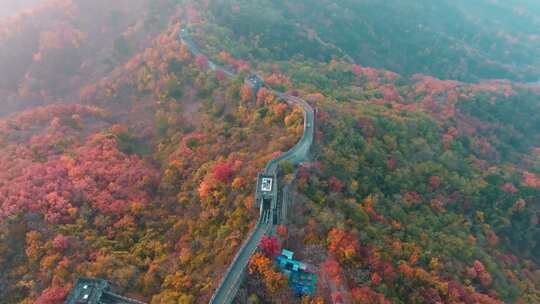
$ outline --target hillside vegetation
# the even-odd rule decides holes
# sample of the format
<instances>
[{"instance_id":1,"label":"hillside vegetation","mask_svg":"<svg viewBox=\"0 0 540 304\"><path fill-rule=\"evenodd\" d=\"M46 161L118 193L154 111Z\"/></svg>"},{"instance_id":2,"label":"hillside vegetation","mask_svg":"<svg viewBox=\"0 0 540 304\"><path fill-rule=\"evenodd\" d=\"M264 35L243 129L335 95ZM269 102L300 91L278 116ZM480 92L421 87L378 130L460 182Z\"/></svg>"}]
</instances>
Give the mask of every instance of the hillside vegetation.
<instances>
[{"instance_id":1,"label":"hillside vegetation","mask_svg":"<svg viewBox=\"0 0 540 304\"><path fill-rule=\"evenodd\" d=\"M316 138L311 160L300 167L295 180L289 225L277 227L279 239L266 239L250 262L247 277L237 296L238 303L332 303L341 299L350 303L540 303L540 87L517 81L533 82L539 78L540 8L534 1L336 1L243 1L239 0L179 1L96 1L48 1L27 13L0 21L0 68L10 72L0 78L0 303L60 304L79 276L98 277L113 281L120 293L151 303L206 303L256 220L259 212L253 208L255 178L268 161L293 146L303 133L302 111L281 101L264 88L254 97L243 79L251 69L263 77L268 86L305 99L317 109ZM267 253L281 246L294 250L297 257L317 269L319 283L314 297L295 298ZM196 42L207 56L193 56L177 36L189 22ZM209 69L209 58L240 73L235 79ZM293 167L284 162L279 171L292 179Z\"/></svg>"},{"instance_id":2,"label":"hillside vegetation","mask_svg":"<svg viewBox=\"0 0 540 304\"><path fill-rule=\"evenodd\" d=\"M519 1L431 1L427 0L407 1L392 0L388 1L319 1L316 6L310 1L256 1L228 0L224 1L210 1L209 8L216 23L226 29L232 41L246 40L250 47L231 47L244 57L249 54L259 59L284 60L298 56L308 59L328 61L332 56L347 57L364 66L389 69L405 76L422 73L440 78L473 81L489 78L502 78L530 82L540 80L540 64L538 60L540 53L540 11L537 3L523 4Z\"/></svg>"}]
</instances>

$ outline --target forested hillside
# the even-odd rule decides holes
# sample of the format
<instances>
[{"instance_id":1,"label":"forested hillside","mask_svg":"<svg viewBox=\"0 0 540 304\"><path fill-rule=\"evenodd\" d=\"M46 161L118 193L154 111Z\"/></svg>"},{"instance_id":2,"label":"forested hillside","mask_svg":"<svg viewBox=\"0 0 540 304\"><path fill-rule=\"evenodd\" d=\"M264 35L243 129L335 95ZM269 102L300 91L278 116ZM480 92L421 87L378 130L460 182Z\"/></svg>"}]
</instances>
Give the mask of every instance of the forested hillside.
<instances>
[{"instance_id":1,"label":"forested hillside","mask_svg":"<svg viewBox=\"0 0 540 304\"><path fill-rule=\"evenodd\" d=\"M30 106L47 104L59 99L66 101L77 97L80 87L107 75L117 66L124 63L138 51L147 46L152 36L165 29L169 17L176 12L170 10L174 5L175 1L147 1L143 0L125 1L116 1L112 4L107 1L44 1L34 8L17 15L0 20L0 70L9 71L0 78L0 91L3 97L0 115L23 109Z\"/></svg>"},{"instance_id":2,"label":"forested hillside","mask_svg":"<svg viewBox=\"0 0 540 304\"><path fill-rule=\"evenodd\" d=\"M319 1L316 6L310 1L251 1L235 0L223 1L209 1L213 19L233 41L244 40L249 43L249 47L236 45L233 49L244 57L248 55L271 60L287 60L296 56L317 60L329 60L332 56L347 57L362 65L388 69L406 76L422 73L444 79L475 81L487 78L505 78L529 82L540 80L540 64L538 60L540 47L540 14L539 5L532 2L525 4L521 1L432 1L428 0L408 1L393 0L389 1Z\"/></svg>"},{"instance_id":3,"label":"forested hillside","mask_svg":"<svg viewBox=\"0 0 540 304\"><path fill-rule=\"evenodd\" d=\"M249 265L246 279L236 299L240 303L540 303L540 87L528 83L540 79L540 7L533 1L347 1L251 1L235 0L183 1L166 0L106 1L48 0L27 13L0 20L0 70L9 72L0 76L0 284L1 303L61 304L75 281L80 276L104 278L114 283L120 293L150 303L207 303L221 277L257 219L258 211L253 208L256 177L268 161L293 146L303 133L302 111L280 100L265 88L254 97L243 79L253 69L269 86L304 99L317 109L316 138L311 160L298 168L288 226L279 226L278 238L265 240ZM296 298L271 259L280 246L294 250L298 258L316 268L319 281L314 297ZM179 32L189 24L193 27L193 38L206 55L193 56L179 40ZM209 69L209 58L240 73L235 79ZM293 166L282 162L280 172L292 178Z\"/></svg>"},{"instance_id":4,"label":"forested hillside","mask_svg":"<svg viewBox=\"0 0 540 304\"><path fill-rule=\"evenodd\" d=\"M108 68L89 67L93 73L79 82L70 82L60 90L57 82L48 81L26 100L18 85L27 83L29 70L24 70L25 79L7 79L1 100L4 104L27 110L6 115L0 122L0 224L0 291L3 303L61 303L75 280L81 276L107 278L132 297L157 303L169 303L173 300L188 303L208 300L218 281L210 274L223 272L246 235L257 213L251 208L254 179L266 161L294 144L301 132L301 112L271 98L255 100L241 93L243 78L228 80L208 70L204 62L197 61L178 40L179 20L175 9L164 24L168 25L159 35L138 41L145 47L124 59L116 58L114 39L103 41L101 36L86 35L85 45L53 46L57 56L71 50L78 54L88 52L91 44L111 52L106 54ZM17 54L31 64L17 66L26 69L43 69L45 80L48 73L66 68L62 60L47 63ZM171 3L141 3L140 13L165 12ZM47 15L52 8L35 11L37 17L53 23L57 20ZM73 73L80 74L85 64L79 60ZM48 99L43 89L63 97ZM148 31L154 28L152 22L141 27L141 31ZM83 7L69 1L68 6L78 11ZM12 34L12 39L26 40L28 36ZM15 64L6 57L3 64ZM11 51L6 43L1 49ZM65 18L63 10L57 18Z\"/></svg>"}]
</instances>

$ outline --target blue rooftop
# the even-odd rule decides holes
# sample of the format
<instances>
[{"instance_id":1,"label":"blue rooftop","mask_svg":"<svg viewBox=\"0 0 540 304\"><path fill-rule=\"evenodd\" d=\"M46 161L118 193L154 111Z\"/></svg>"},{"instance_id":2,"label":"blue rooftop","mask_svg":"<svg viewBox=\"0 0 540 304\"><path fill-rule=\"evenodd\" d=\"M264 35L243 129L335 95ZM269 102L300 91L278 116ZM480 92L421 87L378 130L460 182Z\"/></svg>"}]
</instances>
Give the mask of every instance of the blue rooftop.
<instances>
[{"instance_id":1,"label":"blue rooftop","mask_svg":"<svg viewBox=\"0 0 540 304\"><path fill-rule=\"evenodd\" d=\"M317 276L313 273L308 270L308 266L304 263L293 259L294 252L284 249L283 249L281 254L275 259L281 271L287 275L289 280L289 285L295 292L298 296L307 295L313 295L315 291L317 282Z\"/></svg>"}]
</instances>

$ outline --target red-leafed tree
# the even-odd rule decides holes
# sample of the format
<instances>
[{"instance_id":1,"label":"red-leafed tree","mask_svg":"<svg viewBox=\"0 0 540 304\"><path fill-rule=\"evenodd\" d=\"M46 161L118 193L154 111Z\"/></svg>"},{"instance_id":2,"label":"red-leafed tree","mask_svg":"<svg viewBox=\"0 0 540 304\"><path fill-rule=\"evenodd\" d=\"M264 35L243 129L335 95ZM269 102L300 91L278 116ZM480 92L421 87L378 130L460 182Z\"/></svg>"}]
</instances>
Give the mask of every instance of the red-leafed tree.
<instances>
[{"instance_id":1,"label":"red-leafed tree","mask_svg":"<svg viewBox=\"0 0 540 304\"><path fill-rule=\"evenodd\" d=\"M540 188L540 178L537 177L534 173L528 172L527 171L523 173L523 183L526 187L539 188Z\"/></svg>"},{"instance_id":2,"label":"red-leafed tree","mask_svg":"<svg viewBox=\"0 0 540 304\"><path fill-rule=\"evenodd\" d=\"M429 179L429 184L431 187L436 189L437 188L441 185L441 178L438 176L431 176Z\"/></svg>"},{"instance_id":3,"label":"red-leafed tree","mask_svg":"<svg viewBox=\"0 0 540 304\"><path fill-rule=\"evenodd\" d=\"M331 282L331 283L336 285L337 286L341 285L343 281L343 271L341 267L338 262L334 259L332 258L328 258L325 262L321 264L321 271Z\"/></svg>"},{"instance_id":4,"label":"red-leafed tree","mask_svg":"<svg viewBox=\"0 0 540 304\"><path fill-rule=\"evenodd\" d=\"M334 291L336 292L332 292L331 295L332 303L336 304L340 304L344 303L344 298L342 293L338 291Z\"/></svg>"},{"instance_id":5,"label":"red-leafed tree","mask_svg":"<svg viewBox=\"0 0 540 304\"><path fill-rule=\"evenodd\" d=\"M61 234L60 234L56 236L53 241L53 246L56 250L61 251L62 251L66 250L69 246L69 239L65 236Z\"/></svg>"},{"instance_id":6,"label":"red-leafed tree","mask_svg":"<svg viewBox=\"0 0 540 304\"><path fill-rule=\"evenodd\" d=\"M331 176L328 183L331 191L334 192L340 192L343 190L344 184L340 180L333 176Z\"/></svg>"},{"instance_id":7,"label":"red-leafed tree","mask_svg":"<svg viewBox=\"0 0 540 304\"><path fill-rule=\"evenodd\" d=\"M215 76L218 81L222 81L226 79L226 75L224 71L220 69L216 69L215 74Z\"/></svg>"},{"instance_id":8,"label":"red-leafed tree","mask_svg":"<svg viewBox=\"0 0 540 304\"><path fill-rule=\"evenodd\" d=\"M206 56L202 55L197 55L195 59L198 66L202 69L206 69L208 66L208 58Z\"/></svg>"},{"instance_id":9,"label":"red-leafed tree","mask_svg":"<svg viewBox=\"0 0 540 304\"><path fill-rule=\"evenodd\" d=\"M386 166L388 170L392 171L396 169L397 163L395 159L389 159L386 164Z\"/></svg>"},{"instance_id":10,"label":"red-leafed tree","mask_svg":"<svg viewBox=\"0 0 540 304\"><path fill-rule=\"evenodd\" d=\"M501 186L501 190L502 190L507 193L512 194L514 194L520 191L511 183L506 183Z\"/></svg>"},{"instance_id":11,"label":"red-leafed tree","mask_svg":"<svg viewBox=\"0 0 540 304\"><path fill-rule=\"evenodd\" d=\"M62 304L67 295L69 291L67 288L57 287L59 288L52 287L43 291L36 301L35 304Z\"/></svg>"},{"instance_id":12,"label":"red-leafed tree","mask_svg":"<svg viewBox=\"0 0 540 304\"><path fill-rule=\"evenodd\" d=\"M289 236L288 234L288 230L286 226L284 225L279 225L276 227L276 231L280 238L284 239L282 240L287 240Z\"/></svg>"},{"instance_id":13,"label":"red-leafed tree","mask_svg":"<svg viewBox=\"0 0 540 304\"><path fill-rule=\"evenodd\" d=\"M372 284L376 285L375 286L379 285L382 281L382 278L380 274L376 273L377 272L371 274L371 280Z\"/></svg>"},{"instance_id":14,"label":"red-leafed tree","mask_svg":"<svg viewBox=\"0 0 540 304\"><path fill-rule=\"evenodd\" d=\"M281 252L281 245L277 237L274 236L270 237L266 236L262 238L260 242L259 247L266 255L273 258L274 257L278 256Z\"/></svg>"},{"instance_id":15,"label":"red-leafed tree","mask_svg":"<svg viewBox=\"0 0 540 304\"><path fill-rule=\"evenodd\" d=\"M444 303L437 289L433 288L420 288L418 292L423 298L426 304L439 304Z\"/></svg>"},{"instance_id":16,"label":"red-leafed tree","mask_svg":"<svg viewBox=\"0 0 540 304\"><path fill-rule=\"evenodd\" d=\"M213 173L214 178L219 182L228 183L230 182L232 178L234 173L234 169L232 164L228 162L221 162L214 166Z\"/></svg>"},{"instance_id":17,"label":"red-leafed tree","mask_svg":"<svg viewBox=\"0 0 540 304\"><path fill-rule=\"evenodd\" d=\"M492 278L485 268L485 267L481 261L475 259L472 269L467 268L467 272L468 272L470 276L475 276L473 277L477 278L480 283L484 288L488 288L491 284L492 282Z\"/></svg>"}]
</instances>

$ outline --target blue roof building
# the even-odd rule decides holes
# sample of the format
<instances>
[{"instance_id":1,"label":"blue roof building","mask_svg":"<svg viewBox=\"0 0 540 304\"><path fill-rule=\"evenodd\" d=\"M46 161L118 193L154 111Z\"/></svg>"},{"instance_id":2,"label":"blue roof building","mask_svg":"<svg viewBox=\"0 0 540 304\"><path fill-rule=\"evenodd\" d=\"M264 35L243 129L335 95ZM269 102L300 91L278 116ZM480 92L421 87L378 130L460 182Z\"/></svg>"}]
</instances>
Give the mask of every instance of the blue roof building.
<instances>
[{"instance_id":1,"label":"blue roof building","mask_svg":"<svg viewBox=\"0 0 540 304\"><path fill-rule=\"evenodd\" d=\"M283 249L282 254L277 257L276 261L281 271L287 275L289 282L289 286L294 290L295 294L299 296L306 295L313 295L315 292L317 281L317 277L314 273L309 270L307 265L293 258L294 254L293 252L285 249Z\"/></svg>"}]
</instances>

